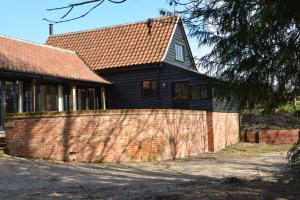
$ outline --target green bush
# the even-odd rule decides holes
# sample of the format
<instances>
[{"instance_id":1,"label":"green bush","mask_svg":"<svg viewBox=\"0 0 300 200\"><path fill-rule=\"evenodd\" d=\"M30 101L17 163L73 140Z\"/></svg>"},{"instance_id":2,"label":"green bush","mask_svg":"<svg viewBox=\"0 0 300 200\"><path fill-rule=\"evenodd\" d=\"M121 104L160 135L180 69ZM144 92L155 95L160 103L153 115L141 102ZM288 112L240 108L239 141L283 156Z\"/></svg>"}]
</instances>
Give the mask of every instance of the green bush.
<instances>
[{"instance_id":1,"label":"green bush","mask_svg":"<svg viewBox=\"0 0 300 200\"><path fill-rule=\"evenodd\" d=\"M283 105L278 108L277 110L280 111L286 111L291 112L300 111L300 104L289 103L284 105Z\"/></svg>"},{"instance_id":2,"label":"green bush","mask_svg":"<svg viewBox=\"0 0 300 200\"><path fill-rule=\"evenodd\" d=\"M300 164L300 142L296 143L295 143L292 148L288 151L287 157L289 162L289 165L293 168L298 168L299 170Z\"/></svg>"}]
</instances>

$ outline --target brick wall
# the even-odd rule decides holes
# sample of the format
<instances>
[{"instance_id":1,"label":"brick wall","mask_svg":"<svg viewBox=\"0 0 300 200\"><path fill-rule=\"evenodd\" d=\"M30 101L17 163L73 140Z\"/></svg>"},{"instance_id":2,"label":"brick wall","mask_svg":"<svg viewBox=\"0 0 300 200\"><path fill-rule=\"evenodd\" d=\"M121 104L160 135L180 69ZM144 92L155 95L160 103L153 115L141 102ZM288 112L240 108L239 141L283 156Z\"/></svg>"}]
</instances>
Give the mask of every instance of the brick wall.
<instances>
[{"instance_id":1,"label":"brick wall","mask_svg":"<svg viewBox=\"0 0 300 200\"><path fill-rule=\"evenodd\" d=\"M209 144L209 151L212 152L216 152L226 147L227 146L235 144L239 142L239 115L238 113L234 113L212 112L207 112L207 120Z\"/></svg>"},{"instance_id":2,"label":"brick wall","mask_svg":"<svg viewBox=\"0 0 300 200\"><path fill-rule=\"evenodd\" d=\"M174 110L111 110L107 111L73 112L69 113L27 114L11 115L6 118L6 137L10 154L23 157L31 157L64 161L87 162L118 162L141 161L162 160L187 157L197 155L208 151L208 134L206 112L202 111ZM218 138L213 141L223 144L215 144L219 150L224 144L231 144L235 142L235 137L228 133L232 128L221 127L217 125L215 120L226 120L225 124L229 124L233 118L227 119L225 114L218 114L213 115L214 125L214 130L217 130ZM222 133L226 134L226 142L221 142L222 138ZM226 128L225 132L219 129Z\"/></svg>"},{"instance_id":3,"label":"brick wall","mask_svg":"<svg viewBox=\"0 0 300 200\"><path fill-rule=\"evenodd\" d=\"M270 144L292 144L298 142L300 138L300 129L292 129L288 130L270 130L250 131L241 131L241 136L245 142L255 143Z\"/></svg>"}]
</instances>

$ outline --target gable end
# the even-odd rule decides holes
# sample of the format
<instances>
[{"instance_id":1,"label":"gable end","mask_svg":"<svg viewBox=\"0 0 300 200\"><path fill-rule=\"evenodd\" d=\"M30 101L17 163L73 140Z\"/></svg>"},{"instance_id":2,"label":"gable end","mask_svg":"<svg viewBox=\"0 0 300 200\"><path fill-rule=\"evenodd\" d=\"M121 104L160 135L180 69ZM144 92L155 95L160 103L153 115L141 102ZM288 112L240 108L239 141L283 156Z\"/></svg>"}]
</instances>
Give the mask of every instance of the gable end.
<instances>
[{"instance_id":1,"label":"gable end","mask_svg":"<svg viewBox=\"0 0 300 200\"><path fill-rule=\"evenodd\" d=\"M189 69L195 69L195 64L191 50L189 44L184 28L180 19L179 17L179 20L174 28L174 30L171 38L166 52L162 60L162 62L163 62L179 67ZM176 54L175 45L177 44L182 45L184 50L184 62L179 60L176 60Z\"/></svg>"}]
</instances>

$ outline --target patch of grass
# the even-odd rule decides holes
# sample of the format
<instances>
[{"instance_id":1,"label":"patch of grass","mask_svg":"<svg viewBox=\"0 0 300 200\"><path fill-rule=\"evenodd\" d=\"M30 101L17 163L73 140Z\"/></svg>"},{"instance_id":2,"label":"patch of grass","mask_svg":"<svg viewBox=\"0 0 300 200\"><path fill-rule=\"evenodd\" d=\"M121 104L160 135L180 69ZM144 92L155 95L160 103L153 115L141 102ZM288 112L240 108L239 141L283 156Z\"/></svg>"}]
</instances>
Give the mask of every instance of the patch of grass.
<instances>
[{"instance_id":1,"label":"patch of grass","mask_svg":"<svg viewBox=\"0 0 300 200\"><path fill-rule=\"evenodd\" d=\"M220 152L221 153L228 153L244 155L251 154L258 154L276 152L282 152L286 151L286 152L293 146L289 144L275 145L267 145L261 144L243 143L238 143L240 144L233 145L228 147Z\"/></svg>"},{"instance_id":2,"label":"patch of grass","mask_svg":"<svg viewBox=\"0 0 300 200\"><path fill-rule=\"evenodd\" d=\"M291 112L295 111L300 110L300 104L289 103L291 104L287 104L279 107L278 110L281 111L287 111Z\"/></svg>"}]
</instances>

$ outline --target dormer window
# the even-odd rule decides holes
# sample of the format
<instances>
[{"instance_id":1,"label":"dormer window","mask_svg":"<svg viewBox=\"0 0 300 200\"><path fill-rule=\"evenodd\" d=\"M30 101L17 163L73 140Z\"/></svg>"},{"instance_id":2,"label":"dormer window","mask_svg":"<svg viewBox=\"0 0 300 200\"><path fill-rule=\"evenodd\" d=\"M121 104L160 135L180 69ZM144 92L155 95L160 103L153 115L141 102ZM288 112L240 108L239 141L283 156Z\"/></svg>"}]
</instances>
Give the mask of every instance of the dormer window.
<instances>
[{"instance_id":1,"label":"dormer window","mask_svg":"<svg viewBox=\"0 0 300 200\"><path fill-rule=\"evenodd\" d=\"M179 44L175 43L175 52L176 60L179 61L184 62L184 46Z\"/></svg>"}]
</instances>

